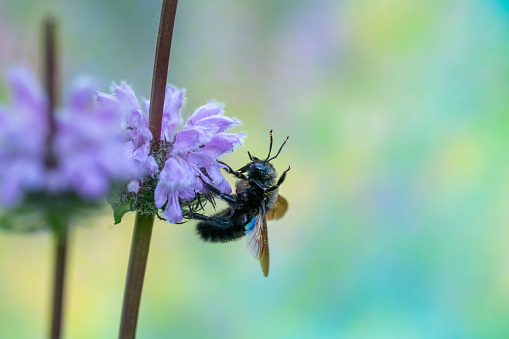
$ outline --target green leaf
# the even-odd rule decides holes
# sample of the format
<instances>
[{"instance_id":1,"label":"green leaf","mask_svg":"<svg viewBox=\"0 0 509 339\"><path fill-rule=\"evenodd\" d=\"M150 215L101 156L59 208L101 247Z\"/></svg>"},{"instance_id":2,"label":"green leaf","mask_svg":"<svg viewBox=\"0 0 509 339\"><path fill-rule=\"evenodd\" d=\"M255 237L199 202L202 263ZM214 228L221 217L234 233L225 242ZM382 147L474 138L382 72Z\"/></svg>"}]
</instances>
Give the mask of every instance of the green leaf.
<instances>
[{"instance_id":1,"label":"green leaf","mask_svg":"<svg viewBox=\"0 0 509 339\"><path fill-rule=\"evenodd\" d=\"M118 203L113 203L110 201L114 214L114 223L115 225L121 222L122 218L126 213L131 211L130 204L128 203L121 204L117 202Z\"/></svg>"},{"instance_id":2,"label":"green leaf","mask_svg":"<svg viewBox=\"0 0 509 339\"><path fill-rule=\"evenodd\" d=\"M126 197L125 185L120 185L120 184L113 188L111 193L107 199L108 203L112 206L114 217L114 225L120 223L124 215L128 212L132 211L130 198Z\"/></svg>"}]
</instances>

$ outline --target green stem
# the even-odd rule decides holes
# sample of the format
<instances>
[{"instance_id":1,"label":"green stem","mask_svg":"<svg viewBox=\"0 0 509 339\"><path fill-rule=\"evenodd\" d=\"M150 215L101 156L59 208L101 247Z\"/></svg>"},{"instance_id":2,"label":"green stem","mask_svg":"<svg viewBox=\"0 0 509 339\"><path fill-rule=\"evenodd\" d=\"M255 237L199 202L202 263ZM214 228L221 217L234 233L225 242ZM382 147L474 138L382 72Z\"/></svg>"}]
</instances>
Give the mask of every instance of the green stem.
<instances>
[{"instance_id":1,"label":"green stem","mask_svg":"<svg viewBox=\"0 0 509 339\"><path fill-rule=\"evenodd\" d=\"M135 338L141 296L148 256L154 220L154 215L143 215L137 212L133 233L130 256L125 288L120 331L119 338L124 339Z\"/></svg>"},{"instance_id":2,"label":"green stem","mask_svg":"<svg viewBox=\"0 0 509 339\"><path fill-rule=\"evenodd\" d=\"M119 336L120 339L130 339L135 338L140 302L152 231L154 220L154 215L143 215L137 212L134 229L124 296ZM149 127L154 139L152 150L158 150L161 133L161 129L168 69L172 37L177 5L178 0L163 0L161 12L161 19L159 27L153 73L149 115Z\"/></svg>"},{"instance_id":3,"label":"green stem","mask_svg":"<svg viewBox=\"0 0 509 339\"><path fill-rule=\"evenodd\" d=\"M52 225L54 238L55 250L54 286L53 295L51 338L53 339L57 339L61 338L62 326L64 293L65 279L65 271L67 258L68 236L68 224L60 224Z\"/></svg>"}]
</instances>

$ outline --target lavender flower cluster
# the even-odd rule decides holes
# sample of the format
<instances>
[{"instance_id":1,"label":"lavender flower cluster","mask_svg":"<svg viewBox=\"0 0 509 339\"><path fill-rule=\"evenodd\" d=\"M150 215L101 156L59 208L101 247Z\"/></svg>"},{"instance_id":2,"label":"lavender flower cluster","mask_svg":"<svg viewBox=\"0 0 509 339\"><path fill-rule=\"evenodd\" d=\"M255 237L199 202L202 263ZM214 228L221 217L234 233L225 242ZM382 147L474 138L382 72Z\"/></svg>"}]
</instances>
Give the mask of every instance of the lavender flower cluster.
<instances>
[{"instance_id":1,"label":"lavender flower cluster","mask_svg":"<svg viewBox=\"0 0 509 339\"><path fill-rule=\"evenodd\" d=\"M167 84L163 113L161 133L158 139L160 144L153 147L154 137L150 131L148 124L149 100L143 100L139 103L130 85L123 83L119 86L113 85L113 94L98 93L98 102L101 107L122 107L124 119L123 124L129 137L125 145L126 157L132 160L138 170L130 180L124 193L128 197L134 195L135 201L142 192L153 191L155 208L163 209L163 216L168 222L175 223L183 220L182 204L193 199L198 195L208 193L203 183L212 184L224 193L231 193L231 188L219 169L226 167L216 159L225 153L230 152L245 139L245 133L227 133L226 131L241 123L238 119L228 117L224 115L224 104L215 101L211 101L195 110L183 125L181 112L185 102L185 90ZM151 151L155 148L156 152Z\"/></svg>"},{"instance_id":2,"label":"lavender flower cluster","mask_svg":"<svg viewBox=\"0 0 509 339\"><path fill-rule=\"evenodd\" d=\"M112 182L126 179L134 173L134 167L123 155L124 150L123 133L119 126L121 110L110 107L100 107L95 102L95 87L90 79L80 78L75 81L66 98L64 106L55 110L55 131L50 133L49 101L41 86L27 68L17 67L7 71L7 80L11 94L11 105L0 107L0 207L11 208L21 205L28 196L35 193L54 197L60 194L72 194L86 202L96 201L105 197L111 188ZM47 159L50 153L54 161L49 164Z\"/></svg>"}]
</instances>

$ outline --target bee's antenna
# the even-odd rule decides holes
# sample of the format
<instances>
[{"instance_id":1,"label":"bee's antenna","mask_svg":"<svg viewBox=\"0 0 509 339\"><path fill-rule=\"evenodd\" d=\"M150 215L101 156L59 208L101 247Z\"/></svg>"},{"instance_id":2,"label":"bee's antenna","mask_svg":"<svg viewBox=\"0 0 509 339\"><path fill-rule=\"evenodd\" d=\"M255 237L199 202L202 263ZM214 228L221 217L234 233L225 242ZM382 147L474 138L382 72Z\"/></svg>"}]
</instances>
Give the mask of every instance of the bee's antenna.
<instances>
[{"instance_id":1,"label":"bee's antenna","mask_svg":"<svg viewBox=\"0 0 509 339\"><path fill-rule=\"evenodd\" d=\"M251 161L255 161L254 160L252 156L248 150L247 152L249 157Z\"/></svg>"},{"instance_id":2,"label":"bee's antenna","mask_svg":"<svg viewBox=\"0 0 509 339\"><path fill-rule=\"evenodd\" d=\"M288 140L289 138L289 136L287 136L287 137L279 149L276 155L271 158L265 161L268 162L269 162L274 159L277 158L277 157L280 153L282 149ZM272 139L271 137L271 142L272 140ZM270 135L272 136L272 134Z\"/></svg>"},{"instance_id":3,"label":"bee's antenna","mask_svg":"<svg viewBox=\"0 0 509 339\"><path fill-rule=\"evenodd\" d=\"M268 160L270 156L272 148L273 142L273 136L272 134L273 130L270 130L269 134L270 136L270 141L269 152L267 157L265 161L266 162L270 161Z\"/></svg>"}]
</instances>

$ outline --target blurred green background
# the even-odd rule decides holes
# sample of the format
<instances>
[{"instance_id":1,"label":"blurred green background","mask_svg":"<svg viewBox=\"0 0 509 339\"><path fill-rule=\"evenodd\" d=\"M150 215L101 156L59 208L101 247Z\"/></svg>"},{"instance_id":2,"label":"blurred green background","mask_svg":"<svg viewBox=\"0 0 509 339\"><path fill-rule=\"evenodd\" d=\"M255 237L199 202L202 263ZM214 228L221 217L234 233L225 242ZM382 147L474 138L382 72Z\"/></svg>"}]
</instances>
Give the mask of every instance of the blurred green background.
<instances>
[{"instance_id":1,"label":"blurred green background","mask_svg":"<svg viewBox=\"0 0 509 339\"><path fill-rule=\"evenodd\" d=\"M241 119L249 136L245 146L222 159L236 169L248 162L246 150L264 157L268 148L268 131L273 128L276 146L289 134L291 139L274 165L280 170L292 166L281 192L291 205L284 219L270 224L271 273L266 279L242 241L223 245L205 244L197 240L192 222L183 225L155 224L139 319L138 338L509 338L509 66L509 4L505 1L318 0L314 1L196 0L179 2L168 78L174 84L188 89L187 114L213 97L227 104L227 114ZM97 76L105 92L111 81L127 80L141 96L149 97L160 4L158 0L120 1L54 1L0 0L0 68L23 62L40 71L40 30L42 17L51 12L59 19L62 84L66 87L78 73ZM73 228L69 262L65 338L116 338L133 223L132 215L116 226L106 209L104 213ZM44 233L25 235L0 232L0 338L46 338L48 329L52 261L51 235ZM0 84L0 98L7 98L5 83Z\"/></svg>"}]
</instances>

